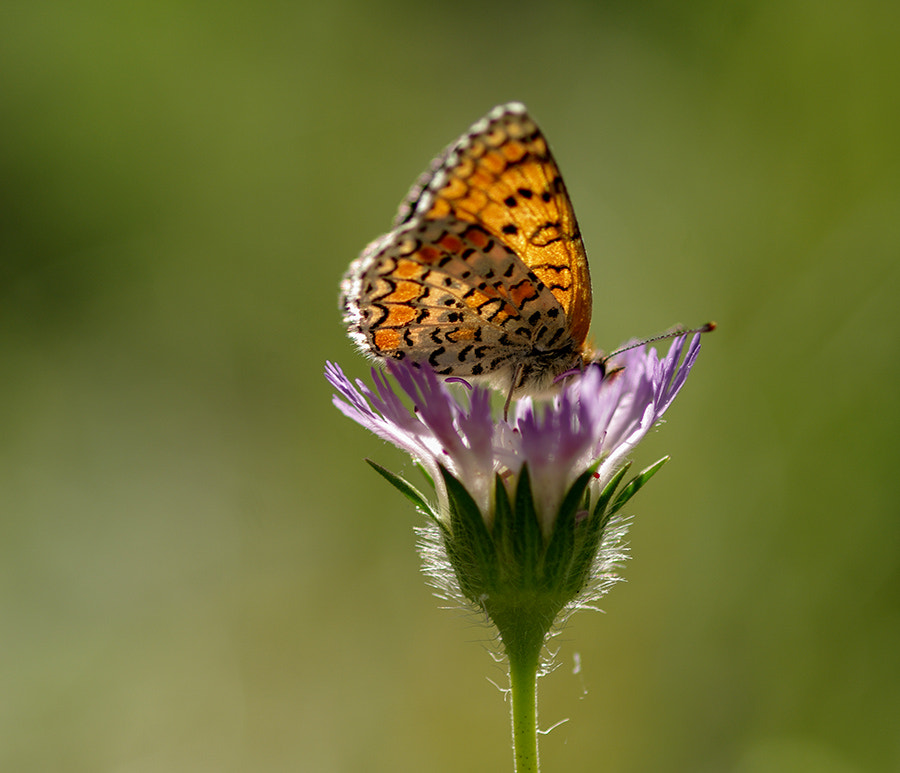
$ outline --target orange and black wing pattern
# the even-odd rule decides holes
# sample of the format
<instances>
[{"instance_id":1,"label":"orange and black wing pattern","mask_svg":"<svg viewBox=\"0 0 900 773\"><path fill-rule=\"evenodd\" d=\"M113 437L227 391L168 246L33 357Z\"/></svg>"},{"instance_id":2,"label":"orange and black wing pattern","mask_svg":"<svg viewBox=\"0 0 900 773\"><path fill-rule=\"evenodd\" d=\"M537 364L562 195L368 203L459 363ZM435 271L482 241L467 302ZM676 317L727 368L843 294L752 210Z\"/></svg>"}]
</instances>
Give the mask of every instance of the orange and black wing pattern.
<instances>
[{"instance_id":1,"label":"orange and black wing pattern","mask_svg":"<svg viewBox=\"0 0 900 773\"><path fill-rule=\"evenodd\" d=\"M341 303L350 336L368 356L427 362L442 376L481 377L510 394L545 392L558 375L582 363L591 313L591 291L588 265L573 209L555 161L540 130L521 104L514 103L496 108L441 154L420 178L401 205L392 231L373 241L351 265L343 279Z\"/></svg>"},{"instance_id":2,"label":"orange and black wing pattern","mask_svg":"<svg viewBox=\"0 0 900 773\"><path fill-rule=\"evenodd\" d=\"M483 226L509 247L554 295L566 313L570 334L577 345L583 346L590 324L592 305L591 284L588 263L576 217L560 172L540 129L521 104L512 103L496 108L445 151L415 185L402 205L394 224L395 228L415 218L434 219L450 216Z\"/></svg>"}]
</instances>

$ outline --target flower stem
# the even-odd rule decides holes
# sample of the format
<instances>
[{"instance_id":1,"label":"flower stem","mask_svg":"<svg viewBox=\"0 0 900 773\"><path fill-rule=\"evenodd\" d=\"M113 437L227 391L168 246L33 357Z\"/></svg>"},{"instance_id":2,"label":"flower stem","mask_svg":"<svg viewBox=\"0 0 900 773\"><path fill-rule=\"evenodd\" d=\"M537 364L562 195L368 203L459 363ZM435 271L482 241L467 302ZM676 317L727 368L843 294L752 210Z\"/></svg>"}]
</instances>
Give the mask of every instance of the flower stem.
<instances>
[{"instance_id":1,"label":"flower stem","mask_svg":"<svg viewBox=\"0 0 900 773\"><path fill-rule=\"evenodd\" d=\"M537 679L543 635L534 641L514 642L517 646L507 646L506 651L509 663L511 698L511 712L512 734L515 768L515 773L539 773L539 765L537 730Z\"/></svg>"}]
</instances>

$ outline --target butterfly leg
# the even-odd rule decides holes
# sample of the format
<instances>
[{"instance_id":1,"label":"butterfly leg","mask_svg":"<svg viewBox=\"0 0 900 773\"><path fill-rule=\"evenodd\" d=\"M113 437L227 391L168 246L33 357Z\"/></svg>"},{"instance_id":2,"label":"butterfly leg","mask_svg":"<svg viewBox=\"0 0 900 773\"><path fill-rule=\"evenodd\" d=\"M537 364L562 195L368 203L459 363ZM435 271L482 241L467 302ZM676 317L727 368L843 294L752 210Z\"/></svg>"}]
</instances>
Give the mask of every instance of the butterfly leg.
<instances>
[{"instance_id":1,"label":"butterfly leg","mask_svg":"<svg viewBox=\"0 0 900 773\"><path fill-rule=\"evenodd\" d=\"M520 386L520 382L523 376L524 370L524 364L521 363L516 366L510 383L510 387L504 404L504 421L508 421L508 413L514 391Z\"/></svg>"}]
</instances>

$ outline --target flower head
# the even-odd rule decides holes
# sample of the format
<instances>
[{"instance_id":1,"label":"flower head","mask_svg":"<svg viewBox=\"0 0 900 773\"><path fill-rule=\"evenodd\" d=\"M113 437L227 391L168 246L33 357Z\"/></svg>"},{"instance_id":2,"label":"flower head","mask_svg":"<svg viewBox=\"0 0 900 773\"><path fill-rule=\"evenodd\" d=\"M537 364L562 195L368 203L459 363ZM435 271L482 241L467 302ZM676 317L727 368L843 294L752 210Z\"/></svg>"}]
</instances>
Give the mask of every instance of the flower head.
<instances>
[{"instance_id":1,"label":"flower head","mask_svg":"<svg viewBox=\"0 0 900 773\"><path fill-rule=\"evenodd\" d=\"M685 337L676 338L667 355L660 360L655 349L632 348L604 363L604 367L592 366L569 380L551 402L538 406L530 397L519 400L510 421L492 418L489 389L474 387L463 400L427 366L411 366L403 362L388 362L386 368L413 407L409 408L392 388L384 371L372 368L373 390L360 381L351 382L337 364L326 364L326 377L337 391L332 402L348 417L410 454L438 483L439 517L446 518L448 511L445 486L441 485L441 466L462 483L478 505L487 523L492 522L491 497L494 475L499 474L510 492L524 465L528 465L537 499L542 528L548 533L564 494L579 475L600 461L589 488L594 495L600 492L625 462L627 456L667 410L682 387L700 349L700 335L695 335L682 359Z\"/></svg>"},{"instance_id":2,"label":"flower head","mask_svg":"<svg viewBox=\"0 0 900 773\"><path fill-rule=\"evenodd\" d=\"M616 513L661 466L665 458L618 489L628 469L627 456L664 414L684 384L701 347L698 333L685 348L686 336L677 337L664 358L645 346L635 346L568 379L554 399L541 405L526 397L516 402L511 419L493 419L489 391L475 386L460 396L428 367L389 362L385 372L372 369L373 389L361 381L351 382L337 365L328 362L325 375L336 390L334 403L344 414L405 451L425 470L435 490L431 500L404 480L374 464L375 468L414 502L432 521L420 535L425 571L446 596L464 599L484 609L498 628L505 644L536 636L542 639L565 613L598 600L618 578L615 571L625 556L622 542L628 523Z\"/></svg>"}]
</instances>

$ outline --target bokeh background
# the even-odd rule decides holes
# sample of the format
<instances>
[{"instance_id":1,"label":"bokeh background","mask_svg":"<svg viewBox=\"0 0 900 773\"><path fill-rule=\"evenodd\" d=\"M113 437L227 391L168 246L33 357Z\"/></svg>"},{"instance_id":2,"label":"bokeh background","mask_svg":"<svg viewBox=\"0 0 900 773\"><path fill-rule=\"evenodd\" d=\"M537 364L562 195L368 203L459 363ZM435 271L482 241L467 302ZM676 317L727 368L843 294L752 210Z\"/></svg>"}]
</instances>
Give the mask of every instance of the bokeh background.
<instances>
[{"instance_id":1,"label":"bokeh background","mask_svg":"<svg viewBox=\"0 0 900 773\"><path fill-rule=\"evenodd\" d=\"M403 194L433 156L496 103L524 100L550 139L578 212L595 279L594 340L601 347L712 318L720 323L666 423L635 455L641 467L668 452L674 459L635 501L628 580L606 599L604 615L580 613L559 637L558 669L541 682L543 726L568 719L541 740L545 771L862 773L900 770L900 490L897 453L900 310L900 6L883 0L680 2L225 2L35 2L0 7L0 769L6 771L316 771L510 771L504 669L490 658L490 634L473 615L441 609L418 573L412 509L362 462L364 455L406 473L409 462L334 411L321 369L328 358L361 377L367 367L345 338L336 306L337 283L349 260L388 225Z\"/></svg>"}]
</instances>

